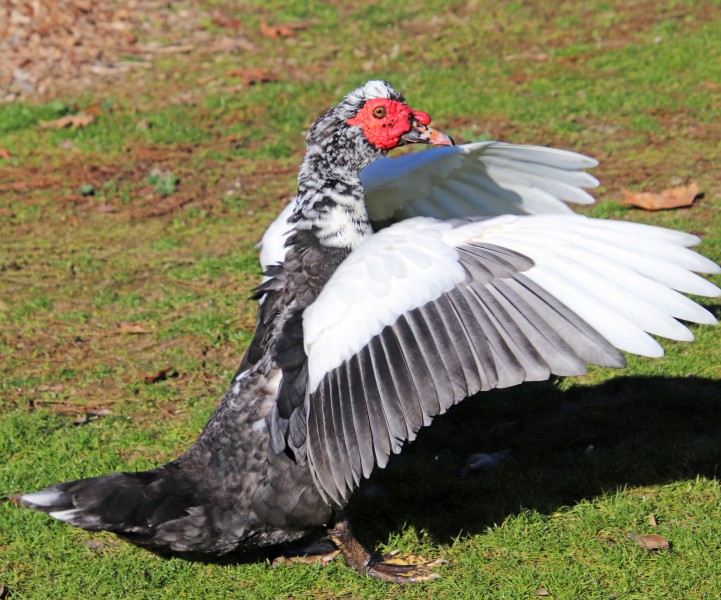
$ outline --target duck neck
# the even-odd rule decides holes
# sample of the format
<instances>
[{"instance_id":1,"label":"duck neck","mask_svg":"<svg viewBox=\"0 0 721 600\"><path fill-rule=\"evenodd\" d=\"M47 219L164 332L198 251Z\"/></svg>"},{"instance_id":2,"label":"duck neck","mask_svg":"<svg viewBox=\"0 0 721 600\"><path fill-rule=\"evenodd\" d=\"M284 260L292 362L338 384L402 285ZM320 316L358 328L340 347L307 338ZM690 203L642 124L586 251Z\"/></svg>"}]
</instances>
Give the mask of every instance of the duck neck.
<instances>
[{"instance_id":1,"label":"duck neck","mask_svg":"<svg viewBox=\"0 0 721 600\"><path fill-rule=\"evenodd\" d=\"M341 167L326 159L324 155L308 152L299 172L297 207L291 220L295 223L295 231L311 231L320 245L328 248L352 250L373 232L365 203L363 187L359 175L359 171Z\"/></svg>"}]
</instances>

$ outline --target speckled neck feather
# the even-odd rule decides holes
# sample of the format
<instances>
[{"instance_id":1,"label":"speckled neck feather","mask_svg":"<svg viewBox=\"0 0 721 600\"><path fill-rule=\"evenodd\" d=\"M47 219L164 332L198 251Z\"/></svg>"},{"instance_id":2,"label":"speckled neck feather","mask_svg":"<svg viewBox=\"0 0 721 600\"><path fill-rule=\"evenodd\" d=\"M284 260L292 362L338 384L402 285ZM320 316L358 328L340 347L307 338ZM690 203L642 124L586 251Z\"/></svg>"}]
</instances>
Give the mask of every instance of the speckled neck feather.
<instances>
[{"instance_id":1,"label":"speckled neck feather","mask_svg":"<svg viewBox=\"0 0 721 600\"><path fill-rule=\"evenodd\" d=\"M386 98L404 102L403 96L384 81L371 81L347 95L342 102L325 113L312 125L307 137L307 152L299 171L297 209L290 221L295 223L295 230L313 230L319 243L327 247L352 249L373 233L364 200L364 192L359 176L360 171L375 160L388 154L369 143L360 128L351 126L346 122L355 115L369 99Z\"/></svg>"}]
</instances>

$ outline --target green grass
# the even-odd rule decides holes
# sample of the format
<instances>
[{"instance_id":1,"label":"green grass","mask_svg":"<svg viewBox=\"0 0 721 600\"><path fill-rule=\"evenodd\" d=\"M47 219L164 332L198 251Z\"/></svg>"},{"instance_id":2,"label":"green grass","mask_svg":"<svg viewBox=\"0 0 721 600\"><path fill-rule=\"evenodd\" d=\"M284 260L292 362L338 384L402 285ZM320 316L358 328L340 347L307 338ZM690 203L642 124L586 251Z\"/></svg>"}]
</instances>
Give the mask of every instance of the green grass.
<instances>
[{"instance_id":1,"label":"green grass","mask_svg":"<svg viewBox=\"0 0 721 600\"><path fill-rule=\"evenodd\" d=\"M207 1L201 4L241 21L257 52L212 56L199 51L158 60L152 72L132 72L107 92L84 92L46 102L0 105L0 143L12 156L0 161L0 499L66 479L150 467L173 458L192 443L222 393L253 331L255 307L246 300L259 280L254 244L294 189L295 173L303 152L304 132L316 116L365 79L381 77L405 92L411 105L432 114L436 125L461 141L488 139L557 145L601 158L599 204L583 211L595 216L630 219L693 231L703 238L702 252L721 262L721 4L717 1L522 3L424 2L340 4ZM721 598L721 487L717 480L721 454L721 331L696 327L694 344L663 343L668 354L659 360L630 357L628 370L595 369L585 376L484 394L449 411L356 493L349 510L361 541L385 551L397 548L449 559L441 580L407 590L359 577L341 564L269 567L263 554L205 562L160 557L107 535L82 532L0 501L0 582L17 598L123 598L531 598L543 586L556 598ZM620 206L621 190L658 190L695 178L705 196L692 208L652 215ZM498 467L464 477L458 475L470 453L511 450L510 458ZM93 124L75 131L42 129L39 123L91 108L97 113ZM280 81L244 89L228 72L240 68L268 68ZM290 40L271 40L258 34L262 19L270 23L310 22ZM626 538L629 532L660 534L672 542L672 552L651 554ZM170 365L179 376L147 385L142 376ZM216 36L230 33L208 20L207 29ZM718 301L704 301L719 316ZM72 423L86 413L88 424Z\"/></svg>"}]
</instances>

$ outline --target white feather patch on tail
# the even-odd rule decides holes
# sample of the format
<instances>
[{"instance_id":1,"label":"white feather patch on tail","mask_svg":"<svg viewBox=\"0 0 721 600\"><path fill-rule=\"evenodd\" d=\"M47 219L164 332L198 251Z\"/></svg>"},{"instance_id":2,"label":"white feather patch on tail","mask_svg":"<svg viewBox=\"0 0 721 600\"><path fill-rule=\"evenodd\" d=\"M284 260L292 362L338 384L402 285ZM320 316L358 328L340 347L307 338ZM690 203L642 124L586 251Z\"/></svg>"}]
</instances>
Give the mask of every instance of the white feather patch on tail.
<instances>
[{"instance_id":1,"label":"white feather patch on tail","mask_svg":"<svg viewBox=\"0 0 721 600\"><path fill-rule=\"evenodd\" d=\"M77 508L60 511L55 511L47 513L52 517L61 521L68 522L72 523L76 518L82 515L82 510Z\"/></svg>"},{"instance_id":2,"label":"white feather patch on tail","mask_svg":"<svg viewBox=\"0 0 721 600\"><path fill-rule=\"evenodd\" d=\"M60 492L44 490L42 491L26 494L21 497L21 501L24 503L40 507L49 507L59 503L63 499L64 494Z\"/></svg>"}]
</instances>

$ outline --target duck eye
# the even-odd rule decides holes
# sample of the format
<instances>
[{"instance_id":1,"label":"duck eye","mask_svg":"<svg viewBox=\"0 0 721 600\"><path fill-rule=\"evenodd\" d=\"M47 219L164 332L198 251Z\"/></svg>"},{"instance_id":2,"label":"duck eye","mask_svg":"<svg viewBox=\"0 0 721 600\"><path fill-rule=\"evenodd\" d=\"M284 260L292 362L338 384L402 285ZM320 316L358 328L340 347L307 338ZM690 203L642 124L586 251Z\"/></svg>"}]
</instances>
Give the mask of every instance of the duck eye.
<instances>
[{"instance_id":1,"label":"duck eye","mask_svg":"<svg viewBox=\"0 0 721 600\"><path fill-rule=\"evenodd\" d=\"M387 112L386 113L386 108L382 106L377 106L373 111L373 116L376 118L380 119L386 116Z\"/></svg>"}]
</instances>

